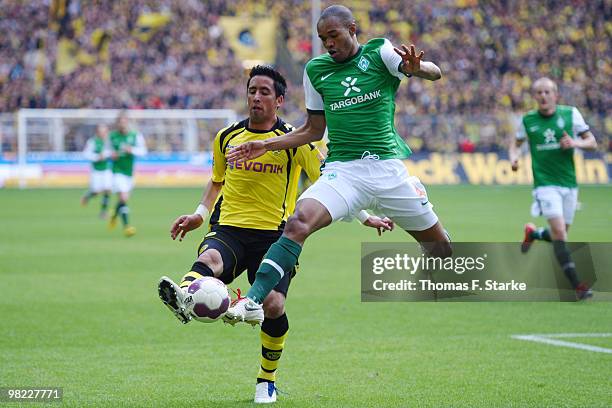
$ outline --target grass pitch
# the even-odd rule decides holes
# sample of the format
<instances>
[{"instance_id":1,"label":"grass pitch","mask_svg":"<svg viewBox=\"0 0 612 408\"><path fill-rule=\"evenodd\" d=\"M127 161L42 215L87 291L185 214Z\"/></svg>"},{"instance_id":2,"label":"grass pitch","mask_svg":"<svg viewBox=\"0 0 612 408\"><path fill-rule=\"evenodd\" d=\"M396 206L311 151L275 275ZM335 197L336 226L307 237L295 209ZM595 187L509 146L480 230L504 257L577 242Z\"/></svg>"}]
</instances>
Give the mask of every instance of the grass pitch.
<instances>
[{"instance_id":1,"label":"grass pitch","mask_svg":"<svg viewBox=\"0 0 612 408\"><path fill-rule=\"evenodd\" d=\"M164 406L251 406L259 361L259 332L250 328L194 323L183 326L160 304L155 287L161 274L179 279L192 263L202 232L191 232L182 244L169 239L169 224L178 215L192 210L200 195L199 189L136 190L131 203L131 218L139 233L128 240L96 218L98 202L85 209L77 205L81 190L0 190L0 353L0 387L63 386L65 406ZM603 302L573 303L361 303L359 283L360 242L378 240L374 231L356 224L339 223L312 236L300 258L301 270L290 289L287 307L291 327L276 382L282 391L277 406L298 407L479 407L607 407L612 405L612 355L515 340L510 335L538 333L612 333L612 303ZM432 186L428 189L436 210L455 241L520 241L523 222L529 221L530 188L524 187ZM581 187L582 210L578 212L569 239L576 241L612 241L611 187ZM612 349L612 337L571 340ZM408 240L407 234L397 231L381 238L388 241ZM244 276L233 287L249 288Z\"/></svg>"}]
</instances>

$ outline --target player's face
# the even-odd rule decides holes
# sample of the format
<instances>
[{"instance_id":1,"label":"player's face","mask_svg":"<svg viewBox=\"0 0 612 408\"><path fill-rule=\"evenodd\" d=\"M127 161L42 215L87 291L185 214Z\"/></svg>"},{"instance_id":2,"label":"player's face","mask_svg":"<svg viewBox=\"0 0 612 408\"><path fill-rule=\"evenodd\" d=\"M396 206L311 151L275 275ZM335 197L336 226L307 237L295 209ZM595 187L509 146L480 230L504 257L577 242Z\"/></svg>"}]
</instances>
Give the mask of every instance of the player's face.
<instances>
[{"instance_id":1,"label":"player's face","mask_svg":"<svg viewBox=\"0 0 612 408\"><path fill-rule=\"evenodd\" d=\"M344 61L356 53L358 49L358 44L355 37L356 29L355 23L350 24L348 27L337 18L333 17L329 17L319 21L317 27L318 35L329 54L334 61L339 62Z\"/></svg>"},{"instance_id":2,"label":"player's face","mask_svg":"<svg viewBox=\"0 0 612 408\"><path fill-rule=\"evenodd\" d=\"M100 138L105 139L107 138L108 133L108 129L106 125L98 125L96 131L97 134Z\"/></svg>"},{"instance_id":3,"label":"player's face","mask_svg":"<svg viewBox=\"0 0 612 408\"><path fill-rule=\"evenodd\" d=\"M128 131L128 118L124 116L118 119L118 130L123 134L127 133Z\"/></svg>"},{"instance_id":4,"label":"player's face","mask_svg":"<svg viewBox=\"0 0 612 408\"><path fill-rule=\"evenodd\" d=\"M257 75L250 79L247 91L247 102L249 110L249 114L250 120L254 123L261 123L275 119L277 110L283 102L283 96L277 97L274 88L274 81L269 77L261 75Z\"/></svg>"},{"instance_id":5,"label":"player's face","mask_svg":"<svg viewBox=\"0 0 612 408\"><path fill-rule=\"evenodd\" d=\"M533 90L536 101L538 105L538 110L546 113L550 112L554 112L556 107L557 97L557 93L554 88L554 84L547 82L543 82L535 85Z\"/></svg>"}]
</instances>

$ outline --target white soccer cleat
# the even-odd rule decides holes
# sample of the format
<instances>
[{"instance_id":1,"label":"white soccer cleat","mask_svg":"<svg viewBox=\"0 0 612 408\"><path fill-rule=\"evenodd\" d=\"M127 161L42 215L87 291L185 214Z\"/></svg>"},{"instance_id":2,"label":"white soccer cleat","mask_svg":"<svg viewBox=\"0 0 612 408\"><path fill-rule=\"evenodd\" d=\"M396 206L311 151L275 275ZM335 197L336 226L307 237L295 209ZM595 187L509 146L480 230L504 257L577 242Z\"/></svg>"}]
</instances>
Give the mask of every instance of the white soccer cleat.
<instances>
[{"instance_id":1,"label":"white soccer cleat","mask_svg":"<svg viewBox=\"0 0 612 408\"><path fill-rule=\"evenodd\" d=\"M225 314L223 318L225 322L233 325L239 322L243 322L253 325L251 326L260 325L264 319L264 311L261 305L250 299L245 297L246 298L238 298L230 307Z\"/></svg>"},{"instance_id":2,"label":"white soccer cleat","mask_svg":"<svg viewBox=\"0 0 612 408\"><path fill-rule=\"evenodd\" d=\"M162 301L175 316L180 321L184 324L188 323L192 318L190 314L187 310L187 305L185 304L186 292L169 278L163 275L158 285L158 290L159 296Z\"/></svg>"},{"instance_id":3,"label":"white soccer cleat","mask_svg":"<svg viewBox=\"0 0 612 408\"><path fill-rule=\"evenodd\" d=\"M272 403L276 402L277 396L276 388L274 382L259 382L256 386L254 401L256 403Z\"/></svg>"}]
</instances>

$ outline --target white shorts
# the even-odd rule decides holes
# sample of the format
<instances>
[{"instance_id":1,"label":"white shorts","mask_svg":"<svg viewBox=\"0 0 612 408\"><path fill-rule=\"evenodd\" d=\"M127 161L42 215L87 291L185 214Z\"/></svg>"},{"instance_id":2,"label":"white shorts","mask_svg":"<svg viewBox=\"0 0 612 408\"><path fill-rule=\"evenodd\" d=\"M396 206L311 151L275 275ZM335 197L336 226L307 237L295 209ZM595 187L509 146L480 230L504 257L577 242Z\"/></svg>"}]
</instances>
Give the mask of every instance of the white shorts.
<instances>
[{"instance_id":1,"label":"white shorts","mask_svg":"<svg viewBox=\"0 0 612 408\"><path fill-rule=\"evenodd\" d=\"M95 193L99 193L103 191L110 191L112 187L112 171L109 169L100 171L98 170L92 170L90 177L90 191Z\"/></svg>"},{"instance_id":2,"label":"white shorts","mask_svg":"<svg viewBox=\"0 0 612 408\"><path fill-rule=\"evenodd\" d=\"M429 200L425 189L417 177L409 175L402 161L398 159L384 160L372 160L366 159L347 162L334 162L325 164L320 178L299 197L298 201L307 198L311 198L320 202L330 213L333 221L342 220L349 221L360 211L364 209L371 209L393 220L395 224L407 231L420 231L425 230L435 225L438 219Z\"/></svg>"},{"instance_id":3,"label":"white shorts","mask_svg":"<svg viewBox=\"0 0 612 408\"><path fill-rule=\"evenodd\" d=\"M577 205L578 189L558 186L542 186L534 189L532 193L534 200L531 209L531 215L535 217L538 216L543 216L548 219L559 217L563 217L566 224L572 224L574 217Z\"/></svg>"},{"instance_id":4,"label":"white shorts","mask_svg":"<svg viewBox=\"0 0 612 408\"><path fill-rule=\"evenodd\" d=\"M118 193L130 193L133 188L133 177L129 176L119 173L113 173L113 192Z\"/></svg>"}]
</instances>

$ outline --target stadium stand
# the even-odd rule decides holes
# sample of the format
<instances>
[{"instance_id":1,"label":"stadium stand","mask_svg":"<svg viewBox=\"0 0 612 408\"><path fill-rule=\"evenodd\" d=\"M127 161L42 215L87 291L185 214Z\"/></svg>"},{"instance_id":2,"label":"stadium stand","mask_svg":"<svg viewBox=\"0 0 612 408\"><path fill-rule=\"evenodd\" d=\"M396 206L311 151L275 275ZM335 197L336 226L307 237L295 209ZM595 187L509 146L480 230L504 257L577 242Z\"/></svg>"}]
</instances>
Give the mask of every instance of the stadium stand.
<instances>
[{"instance_id":1,"label":"stadium stand","mask_svg":"<svg viewBox=\"0 0 612 408\"><path fill-rule=\"evenodd\" d=\"M276 52L274 63L285 73L299 73L311 54L310 3L300 1L146 0L109 2L80 0L31 1L7 0L3 4L0 32L0 112L13 112L20 108L230 108L244 114L243 93L244 63L233 50L221 23L222 16L276 17L276 44L265 45L285 52ZM505 147L505 139L515 125L508 120L508 112L523 112L534 106L529 91L532 79L546 74L559 82L562 101L583 107L586 118L605 145L610 148L612 131L611 32L611 9L606 1L533 2L528 0L483 2L476 0L421 0L409 2L391 0L347 1L355 12L362 40L376 36L386 36L395 43L412 42L426 51L426 58L438 63L445 76L438 82L406 81L397 100L398 128L416 151L497 151ZM303 95L299 81L301 75L287 75L294 78L285 108L285 117L295 123L303 121Z\"/></svg>"}]
</instances>

